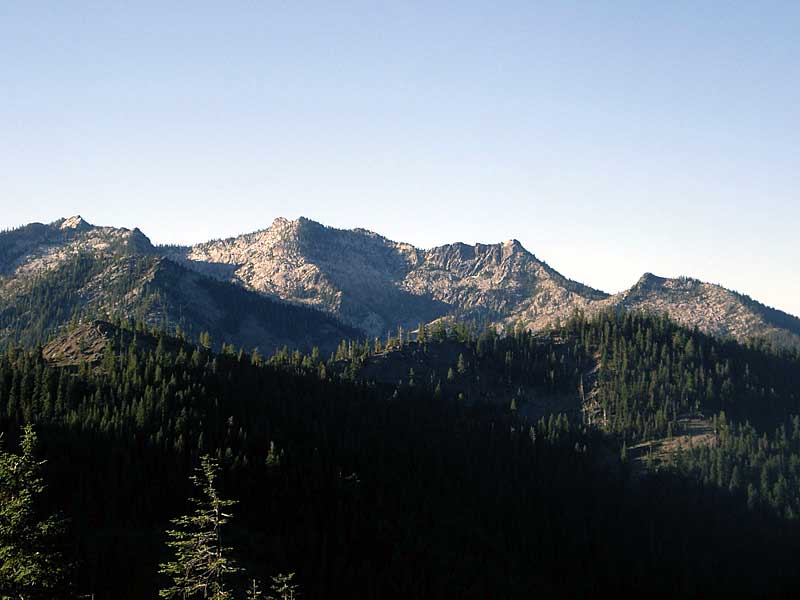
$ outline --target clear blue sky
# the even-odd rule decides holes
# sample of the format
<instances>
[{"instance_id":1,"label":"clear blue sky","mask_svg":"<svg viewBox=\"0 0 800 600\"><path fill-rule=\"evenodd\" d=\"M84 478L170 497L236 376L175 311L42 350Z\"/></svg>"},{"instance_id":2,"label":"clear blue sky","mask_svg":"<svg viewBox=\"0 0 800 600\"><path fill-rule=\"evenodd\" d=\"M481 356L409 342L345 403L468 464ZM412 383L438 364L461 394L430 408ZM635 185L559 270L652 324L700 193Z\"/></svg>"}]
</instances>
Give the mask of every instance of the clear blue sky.
<instances>
[{"instance_id":1,"label":"clear blue sky","mask_svg":"<svg viewBox=\"0 0 800 600\"><path fill-rule=\"evenodd\" d=\"M515 238L567 276L611 292L630 286L645 270L668 276L686 274L719 283L800 315L800 2L428 2L43 2L18 0L0 3L0 228L79 213L92 222L140 228L156 242L193 242L263 228L277 216L305 216L337 227L365 227L421 246Z\"/></svg>"}]
</instances>

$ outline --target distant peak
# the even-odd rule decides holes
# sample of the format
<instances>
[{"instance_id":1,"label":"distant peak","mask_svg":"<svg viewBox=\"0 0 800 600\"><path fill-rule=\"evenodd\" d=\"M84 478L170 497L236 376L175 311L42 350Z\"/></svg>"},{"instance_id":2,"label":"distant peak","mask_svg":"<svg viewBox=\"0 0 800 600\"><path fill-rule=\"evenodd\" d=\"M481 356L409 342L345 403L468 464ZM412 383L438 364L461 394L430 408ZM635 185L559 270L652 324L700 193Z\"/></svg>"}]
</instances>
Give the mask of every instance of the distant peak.
<instances>
[{"instance_id":1,"label":"distant peak","mask_svg":"<svg viewBox=\"0 0 800 600\"><path fill-rule=\"evenodd\" d=\"M519 251L525 251L525 249L519 240L515 239L510 239L503 242L503 246L512 250Z\"/></svg>"},{"instance_id":2,"label":"distant peak","mask_svg":"<svg viewBox=\"0 0 800 600\"><path fill-rule=\"evenodd\" d=\"M532 253L531 253L523 246L519 240L515 239L509 239L502 243L502 248L504 256L508 256L517 255L527 256L535 258Z\"/></svg>"},{"instance_id":3,"label":"distant peak","mask_svg":"<svg viewBox=\"0 0 800 600\"><path fill-rule=\"evenodd\" d=\"M310 219L304 216L300 216L294 223L296 223L298 227L304 228L319 229L334 229L334 228L324 225L321 223L312 219Z\"/></svg>"},{"instance_id":4,"label":"distant peak","mask_svg":"<svg viewBox=\"0 0 800 600\"><path fill-rule=\"evenodd\" d=\"M85 230L93 227L79 215L76 215L71 217L64 219L60 226L60 230Z\"/></svg>"},{"instance_id":5,"label":"distant peak","mask_svg":"<svg viewBox=\"0 0 800 600\"><path fill-rule=\"evenodd\" d=\"M648 285L652 285L662 283L666 280L664 278L657 276L649 272L645 272L640 278L637 282L636 286Z\"/></svg>"},{"instance_id":6,"label":"distant peak","mask_svg":"<svg viewBox=\"0 0 800 600\"><path fill-rule=\"evenodd\" d=\"M309 226L322 226L315 221L302 216L301 216L294 220L288 219L284 217L279 217L275 218L272 224L272 228L298 227Z\"/></svg>"}]
</instances>

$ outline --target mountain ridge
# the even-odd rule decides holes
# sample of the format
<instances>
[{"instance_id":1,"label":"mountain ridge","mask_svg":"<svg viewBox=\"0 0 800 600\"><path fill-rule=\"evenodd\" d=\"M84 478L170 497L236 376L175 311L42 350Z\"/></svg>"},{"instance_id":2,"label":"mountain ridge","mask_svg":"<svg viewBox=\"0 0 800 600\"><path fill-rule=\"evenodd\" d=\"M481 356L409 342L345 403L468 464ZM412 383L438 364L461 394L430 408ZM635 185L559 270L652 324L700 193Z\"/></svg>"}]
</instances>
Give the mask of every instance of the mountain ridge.
<instances>
[{"instance_id":1,"label":"mountain ridge","mask_svg":"<svg viewBox=\"0 0 800 600\"><path fill-rule=\"evenodd\" d=\"M629 289L612 295L567 278L514 239L492 244L455 242L426 249L390 239L365 228L336 229L304 217L293 220L276 217L268 227L244 234L187 246L154 246L139 229L94 226L77 214L48 224L34 223L0 234L0 302L9 302L32 287L37 280L85 254L102 261L121 261L110 273L125 278L124 256L166 261L156 271L183 283L170 288L180 299L177 306L207 305L206 314L199 308L193 318L207 326L231 311L214 302L207 302L207 292L197 293L197 303L186 290L208 289L213 280L228 294L253 307L260 301L245 299L235 288L287 306L301 305L334 318L326 327L330 332L350 330L351 336L382 337L399 329L409 331L424 323L452 317L507 327L523 326L540 331L578 311L589 314L610 308L670 314L677 322L720 337L732 337L742 341L761 337L779 346L800 348L800 319L721 286L688 277L668 278L646 273ZM80 293L102 295L102 286L115 278L96 275ZM248 333L258 322L251 322L249 327L217 328L219 333L254 341ZM142 299L130 301L122 295L103 310L128 309ZM281 340L274 336L267 336L270 345ZM179 312L168 317L179 320L184 316Z\"/></svg>"},{"instance_id":2,"label":"mountain ridge","mask_svg":"<svg viewBox=\"0 0 800 600\"><path fill-rule=\"evenodd\" d=\"M407 328L451 314L471 315L484 320L503 320L526 312L534 314L534 326L542 326L559 311L583 307L588 301L606 298L606 294L565 278L525 249L517 240L494 244L448 244L428 249L417 248L408 243L396 242L369 230L330 228L304 217L291 222L280 217L268 228L249 234L180 248L168 256L192 268L234 281L258 292L310 305L335 314L372 335L379 336L399 326ZM558 297L560 309L533 309L535 290Z\"/></svg>"},{"instance_id":3,"label":"mountain ridge","mask_svg":"<svg viewBox=\"0 0 800 600\"><path fill-rule=\"evenodd\" d=\"M311 306L336 315L373 336L380 336L400 325L407 328L453 314L511 325L520 321L532 329L542 329L578 310L592 312L612 307L668 313L685 325L696 326L711 334L743 340L759 336L783 346L800 347L800 319L718 285L684 277L668 278L646 273L629 289L612 295L563 276L514 239L494 244L456 242L426 249L391 240L365 228L333 229L302 216L295 221L279 217L268 227L252 233L183 247L171 257L187 266L242 285L260 293Z\"/></svg>"},{"instance_id":4,"label":"mountain ridge","mask_svg":"<svg viewBox=\"0 0 800 600\"><path fill-rule=\"evenodd\" d=\"M358 332L332 316L261 295L202 275L162 256L140 230L94 226L77 216L46 224L33 224L0 234L0 339L31 344L41 343L71 322L115 317L140 321L149 325L171 330L178 328L195 338L202 332L209 332L215 344L225 342L269 352L285 345L306 350L318 345L325 352L334 350L342 338L358 337Z\"/></svg>"}]
</instances>

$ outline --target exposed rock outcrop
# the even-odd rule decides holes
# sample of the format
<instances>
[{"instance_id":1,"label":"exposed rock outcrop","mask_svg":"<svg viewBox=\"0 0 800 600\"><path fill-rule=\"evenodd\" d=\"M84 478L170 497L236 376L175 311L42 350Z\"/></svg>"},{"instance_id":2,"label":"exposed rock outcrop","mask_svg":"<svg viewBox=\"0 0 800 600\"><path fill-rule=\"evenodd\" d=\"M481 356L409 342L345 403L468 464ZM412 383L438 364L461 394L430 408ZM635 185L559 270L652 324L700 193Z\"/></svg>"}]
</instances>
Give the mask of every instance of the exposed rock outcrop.
<instances>
[{"instance_id":1,"label":"exposed rock outcrop","mask_svg":"<svg viewBox=\"0 0 800 600\"><path fill-rule=\"evenodd\" d=\"M631 289L613 296L567 279L514 240L493 244L450 244L424 250L363 229L344 230L327 227L305 218L292 221L278 217L269 228L225 240L215 240L190 247L155 248L139 229L96 227L77 215L45 225L36 223L0 235L0 302L12 307L49 277L64 277L58 274L86 256L95 266L83 266L67 281L76 287L69 298L104 314L138 315L153 322L184 323L193 330L213 329L228 340L256 345L321 343L328 346L340 337L383 336L401 327L408 330L443 317L470 318L507 325L521 323L536 331L579 310L590 313L611 308L665 312L684 325L695 326L710 334L742 340L761 336L783 347L800 347L800 319L719 286L688 278L667 279L646 273ZM318 335L305 328L302 334L288 326L275 329L273 315L289 305L301 305L330 315L319 321L315 312L283 321L320 325ZM4 319L22 329L37 316L11 314L0 305L0 326Z\"/></svg>"},{"instance_id":2,"label":"exposed rock outcrop","mask_svg":"<svg viewBox=\"0 0 800 600\"><path fill-rule=\"evenodd\" d=\"M587 308L592 301L604 299L608 295L565 278L526 250L515 240L497 244L451 244L427 250L392 241L365 229L343 230L329 228L304 218L293 221L277 218L268 229L230 239L214 241L175 251L170 256L196 270L223 279L240 283L250 289L288 301L310 305L334 314L371 335L380 336L400 325L407 328L451 314L466 315L502 322L521 320L535 327L543 327L555 318L568 315L575 308Z\"/></svg>"}]
</instances>

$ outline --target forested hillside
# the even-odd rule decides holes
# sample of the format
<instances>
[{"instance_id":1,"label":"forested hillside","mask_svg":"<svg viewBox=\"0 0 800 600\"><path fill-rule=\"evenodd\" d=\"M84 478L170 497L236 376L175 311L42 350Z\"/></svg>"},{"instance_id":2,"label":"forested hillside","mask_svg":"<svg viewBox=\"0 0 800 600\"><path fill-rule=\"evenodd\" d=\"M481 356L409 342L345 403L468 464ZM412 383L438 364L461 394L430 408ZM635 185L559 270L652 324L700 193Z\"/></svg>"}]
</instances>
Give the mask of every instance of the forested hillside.
<instances>
[{"instance_id":1,"label":"forested hillside","mask_svg":"<svg viewBox=\"0 0 800 600\"><path fill-rule=\"evenodd\" d=\"M39 438L47 489L37 515L62 511L69 521L57 547L67 571L63 595L94 593L96 598L152 598L169 584L158 565L170 559L166 534L171 518L186 512L193 487L188 479L204 453L217 457L221 465L220 489L224 497L238 500L223 536L246 573L231 579L229 589L245 590L250 576L266 582L272 574L294 572L303 597L527 597L533 594L595 595L601 592L706 595L714 591L774 593L797 588L793 557L800 549L796 499L798 495L797 354L720 342L659 317L607 313L589 320L578 316L546 335L535 336L520 329L510 336L444 324L410 343L404 334L378 344L344 343L332 358L283 350L269 360L225 345L221 353L175 341L140 325L113 336L100 361L54 367L39 351L10 348L0 356L0 413L4 451L18 452L23 423L32 423ZM678 439L685 411L713 420L715 444L686 449L640 469L627 450L635 444L671 435ZM398 360L405 377L381 376ZM408 363L431 365L427 371L404 370ZM544 402L549 416L533 409Z\"/></svg>"},{"instance_id":2,"label":"forested hillside","mask_svg":"<svg viewBox=\"0 0 800 600\"><path fill-rule=\"evenodd\" d=\"M159 256L124 253L100 257L90 252L80 252L51 269L40 273L0 295L0 342L14 341L28 346L43 343L68 325L98 319L131 319L176 332L196 340L201 333L208 332L217 348L222 341L234 342L250 350L257 347L268 354L285 345L310 350L313 345L332 350L340 338L359 335L356 330L312 309L272 300L241 288L201 276Z\"/></svg>"},{"instance_id":3,"label":"forested hillside","mask_svg":"<svg viewBox=\"0 0 800 600\"><path fill-rule=\"evenodd\" d=\"M197 340L201 333L209 333L217 349L223 341L269 354L285 345L309 351L314 345L329 351L343 338L358 336L360 332L332 317L305 307L293 305L246 290L241 287L203 276L164 258L140 230L93 226L77 216L47 224L33 224L0 233L0 343L12 342L30 346L43 343L69 326L97 319L117 319L134 320Z\"/></svg>"}]
</instances>

